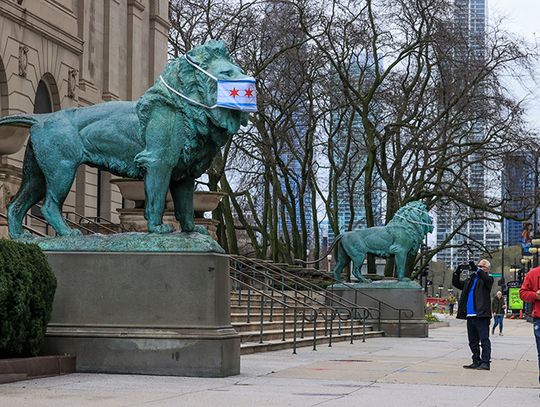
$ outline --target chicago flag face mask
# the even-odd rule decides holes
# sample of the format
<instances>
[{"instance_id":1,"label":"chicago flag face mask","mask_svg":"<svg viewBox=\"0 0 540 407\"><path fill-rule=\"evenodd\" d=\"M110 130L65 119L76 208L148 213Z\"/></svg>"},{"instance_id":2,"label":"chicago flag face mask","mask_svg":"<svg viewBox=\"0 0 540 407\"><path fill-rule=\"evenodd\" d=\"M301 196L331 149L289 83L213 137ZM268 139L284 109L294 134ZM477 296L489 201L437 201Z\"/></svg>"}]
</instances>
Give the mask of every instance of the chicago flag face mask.
<instances>
[{"instance_id":1,"label":"chicago flag face mask","mask_svg":"<svg viewBox=\"0 0 540 407\"><path fill-rule=\"evenodd\" d=\"M167 89L191 103L198 106L208 109L223 108L237 110L245 112L257 112L256 95L256 80L252 77L246 76L240 79L219 79L196 64L186 55L185 58L187 62L217 82L217 87L216 104L209 106L194 100L176 90L167 84L164 79L160 76L161 81Z\"/></svg>"},{"instance_id":2,"label":"chicago flag face mask","mask_svg":"<svg viewBox=\"0 0 540 407\"><path fill-rule=\"evenodd\" d=\"M246 78L235 80L223 80L219 79L217 82L217 99L216 106L231 109L239 110L247 112L256 112L257 110L256 100L255 79L251 77L246 77Z\"/></svg>"}]
</instances>

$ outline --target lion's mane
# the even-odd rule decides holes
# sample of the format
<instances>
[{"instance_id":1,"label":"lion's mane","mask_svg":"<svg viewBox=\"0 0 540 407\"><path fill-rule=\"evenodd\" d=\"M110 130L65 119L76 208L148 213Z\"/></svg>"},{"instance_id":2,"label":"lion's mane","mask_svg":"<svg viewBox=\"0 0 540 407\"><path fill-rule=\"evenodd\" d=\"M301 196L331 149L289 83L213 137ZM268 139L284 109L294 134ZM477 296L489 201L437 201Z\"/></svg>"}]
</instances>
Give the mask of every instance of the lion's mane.
<instances>
[{"instance_id":1,"label":"lion's mane","mask_svg":"<svg viewBox=\"0 0 540 407\"><path fill-rule=\"evenodd\" d=\"M396 213L392 219L387 225L387 230L391 233L396 229L404 229L407 231L407 235L411 240L413 244L410 252L417 252L421 244L424 237L428 231L426 223L430 220L427 208L421 202L412 202L400 208Z\"/></svg>"},{"instance_id":2,"label":"lion's mane","mask_svg":"<svg viewBox=\"0 0 540 407\"><path fill-rule=\"evenodd\" d=\"M190 137L185 144L180 159L186 163L197 163L189 169L192 177L198 177L208 169L215 154L239 128L243 124L247 123L247 114L239 111L221 108L213 109L208 109L194 105L168 90L158 78L152 87L148 89L138 101L136 109L140 124L140 132L141 142L146 145L146 129L156 106L168 106L174 114L183 116L183 124L190 127L186 134L174 134L173 137ZM168 63L161 75L169 86L192 99L209 106L214 104L217 85L215 81L188 63L183 56ZM230 61L228 50L222 41L211 41L191 51L187 54L198 63L200 67L207 70L211 61L216 58L220 58Z\"/></svg>"}]
</instances>

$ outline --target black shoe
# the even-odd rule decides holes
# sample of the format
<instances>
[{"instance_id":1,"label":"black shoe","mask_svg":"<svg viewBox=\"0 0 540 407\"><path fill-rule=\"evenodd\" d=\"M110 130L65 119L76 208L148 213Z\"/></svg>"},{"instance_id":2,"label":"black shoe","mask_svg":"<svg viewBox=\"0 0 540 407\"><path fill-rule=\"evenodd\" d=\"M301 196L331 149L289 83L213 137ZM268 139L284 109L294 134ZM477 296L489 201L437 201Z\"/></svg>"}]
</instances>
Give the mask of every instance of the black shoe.
<instances>
[{"instance_id":1,"label":"black shoe","mask_svg":"<svg viewBox=\"0 0 540 407\"><path fill-rule=\"evenodd\" d=\"M489 372L490 368L490 365L487 363L483 363L481 364L475 369L480 370L488 370Z\"/></svg>"},{"instance_id":2,"label":"black shoe","mask_svg":"<svg viewBox=\"0 0 540 407\"><path fill-rule=\"evenodd\" d=\"M464 365L463 368L468 369L476 369L481 365L475 362L471 363L473 364L468 365Z\"/></svg>"}]
</instances>

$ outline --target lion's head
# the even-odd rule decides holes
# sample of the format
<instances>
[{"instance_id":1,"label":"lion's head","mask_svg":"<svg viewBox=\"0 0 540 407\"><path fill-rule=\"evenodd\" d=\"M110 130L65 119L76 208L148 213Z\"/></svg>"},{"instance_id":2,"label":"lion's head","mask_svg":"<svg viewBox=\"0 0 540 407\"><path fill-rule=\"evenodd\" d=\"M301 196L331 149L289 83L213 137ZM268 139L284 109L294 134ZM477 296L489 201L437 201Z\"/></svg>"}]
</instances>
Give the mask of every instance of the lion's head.
<instances>
[{"instance_id":1,"label":"lion's head","mask_svg":"<svg viewBox=\"0 0 540 407\"><path fill-rule=\"evenodd\" d=\"M400 225L407 226L409 229L414 230L422 237L434 230L432 219L425 204L419 201L413 201L408 203L399 209L394 216L394 218L388 223L394 225Z\"/></svg>"},{"instance_id":2,"label":"lion's head","mask_svg":"<svg viewBox=\"0 0 540 407\"><path fill-rule=\"evenodd\" d=\"M191 103L169 91L158 78L155 84L141 98L138 104L142 107L148 103L145 99L151 99L157 95L167 99L168 103L173 105L195 122L199 133L212 135L212 128L224 129L229 136L236 133L241 125L247 125L248 114L240 111L222 108L208 109ZM167 64L161 75L169 86L191 99L208 106L214 105L216 101L217 87L216 81L189 63L183 55ZM186 54L190 61L219 79L233 80L247 78L240 68L231 59L227 48L223 41L212 40L191 50Z\"/></svg>"}]
</instances>

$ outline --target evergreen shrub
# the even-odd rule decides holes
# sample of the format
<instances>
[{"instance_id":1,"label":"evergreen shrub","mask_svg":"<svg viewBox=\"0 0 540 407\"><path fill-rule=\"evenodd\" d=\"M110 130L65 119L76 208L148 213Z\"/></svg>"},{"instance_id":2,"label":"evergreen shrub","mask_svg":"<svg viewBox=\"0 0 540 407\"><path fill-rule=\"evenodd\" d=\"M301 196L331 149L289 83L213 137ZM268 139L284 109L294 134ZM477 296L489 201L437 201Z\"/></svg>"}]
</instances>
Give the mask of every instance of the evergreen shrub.
<instances>
[{"instance_id":1,"label":"evergreen shrub","mask_svg":"<svg viewBox=\"0 0 540 407\"><path fill-rule=\"evenodd\" d=\"M34 356L38 354L44 339L47 325L50 319L56 286L56 279L41 249L36 245L16 242L0 238L0 357Z\"/></svg>"}]
</instances>

